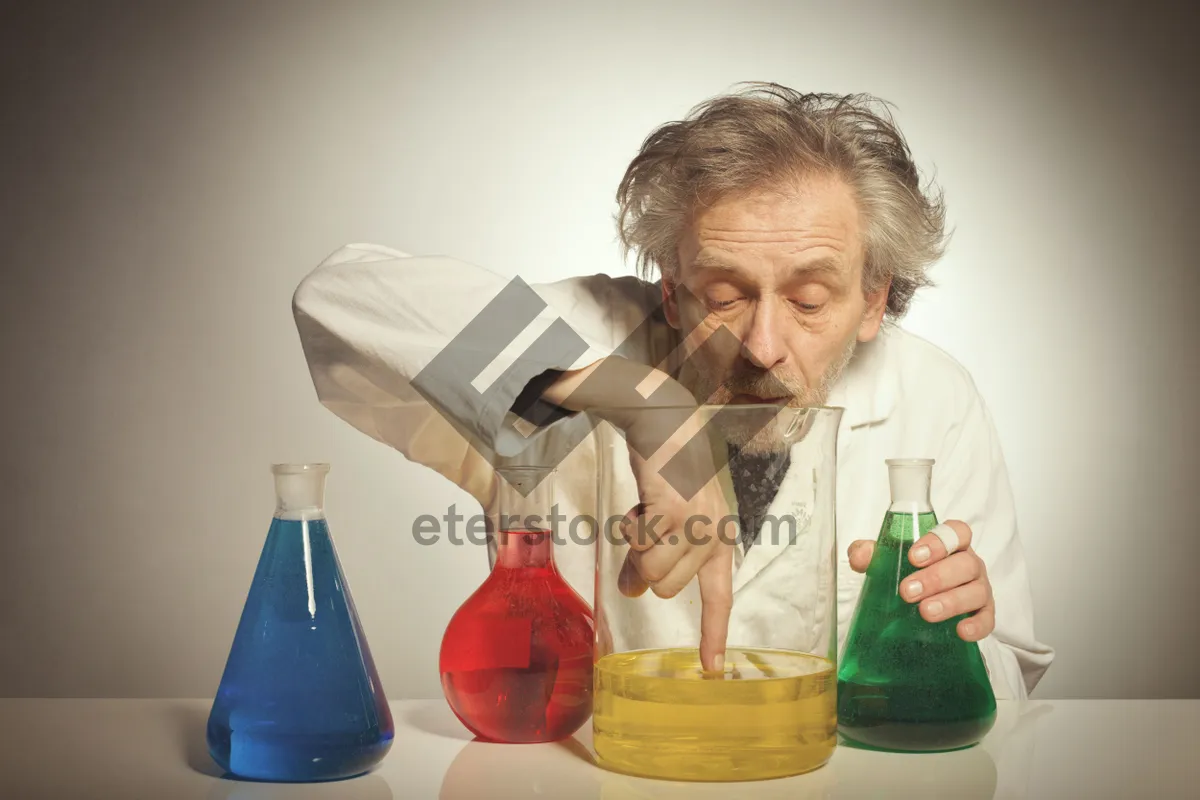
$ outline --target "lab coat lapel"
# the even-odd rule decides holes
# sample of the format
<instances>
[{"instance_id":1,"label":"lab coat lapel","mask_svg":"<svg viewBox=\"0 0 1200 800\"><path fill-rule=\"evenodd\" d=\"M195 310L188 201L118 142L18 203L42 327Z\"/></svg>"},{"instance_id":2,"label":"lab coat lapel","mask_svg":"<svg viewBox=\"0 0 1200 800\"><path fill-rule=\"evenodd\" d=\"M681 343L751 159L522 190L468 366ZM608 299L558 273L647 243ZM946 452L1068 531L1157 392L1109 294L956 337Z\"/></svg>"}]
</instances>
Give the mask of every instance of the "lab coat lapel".
<instances>
[{"instance_id":1,"label":"lab coat lapel","mask_svg":"<svg viewBox=\"0 0 1200 800\"><path fill-rule=\"evenodd\" d=\"M767 519L762 525L758 541L753 544L735 571L733 585L735 593L745 586L804 532L811 518L814 506L814 466L804 456L805 447L797 445L792 447L792 460L769 508Z\"/></svg>"},{"instance_id":2,"label":"lab coat lapel","mask_svg":"<svg viewBox=\"0 0 1200 800\"><path fill-rule=\"evenodd\" d=\"M770 507L768 519L760 533L760 538L735 568L733 586L735 593L745 586L802 534L811 520L816 504L815 485L821 465L813 461L821 456L802 439L791 447L791 464ZM839 463L844 456L852 430L887 418L895 404L897 377L889 367L884 354L889 332L885 329L876 339L858 346L854 357L830 395L829 404L844 409L837 450Z\"/></svg>"}]
</instances>

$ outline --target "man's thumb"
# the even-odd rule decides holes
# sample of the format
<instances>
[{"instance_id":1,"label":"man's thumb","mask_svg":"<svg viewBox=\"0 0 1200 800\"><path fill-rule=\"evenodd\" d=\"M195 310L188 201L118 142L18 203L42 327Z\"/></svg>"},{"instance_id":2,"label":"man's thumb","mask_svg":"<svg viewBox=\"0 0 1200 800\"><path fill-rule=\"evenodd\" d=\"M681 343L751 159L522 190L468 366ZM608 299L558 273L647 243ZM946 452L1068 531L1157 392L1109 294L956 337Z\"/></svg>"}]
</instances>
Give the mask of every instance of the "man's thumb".
<instances>
[{"instance_id":1,"label":"man's thumb","mask_svg":"<svg viewBox=\"0 0 1200 800\"><path fill-rule=\"evenodd\" d=\"M869 565L873 554L874 542L867 540L857 540L852 542L848 549L848 557L851 568L856 572L861 573L865 572Z\"/></svg>"}]
</instances>

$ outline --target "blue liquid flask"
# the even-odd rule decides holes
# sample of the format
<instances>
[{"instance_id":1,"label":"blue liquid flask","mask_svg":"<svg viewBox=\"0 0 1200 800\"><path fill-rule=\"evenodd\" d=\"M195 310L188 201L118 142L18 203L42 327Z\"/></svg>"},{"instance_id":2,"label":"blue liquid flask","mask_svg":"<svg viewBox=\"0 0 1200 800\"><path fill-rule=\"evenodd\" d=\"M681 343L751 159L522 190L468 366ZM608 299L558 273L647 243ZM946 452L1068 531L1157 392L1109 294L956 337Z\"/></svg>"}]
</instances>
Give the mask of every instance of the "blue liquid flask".
<instances>
[{"instance_id":1,"label":"blue liquid flask","mask_svg":"<svg viewBox=\"0 0 1200 800\"><path fill-rule=\"evenodd\" d=\"M328 464L274 465L277 505L206 728L211 757L228 773L251 780L297 782L336 780L360 775L379 763L389 750L394 736L393 720L326 523L323 496Z\"/></svg>"}]
</instances>

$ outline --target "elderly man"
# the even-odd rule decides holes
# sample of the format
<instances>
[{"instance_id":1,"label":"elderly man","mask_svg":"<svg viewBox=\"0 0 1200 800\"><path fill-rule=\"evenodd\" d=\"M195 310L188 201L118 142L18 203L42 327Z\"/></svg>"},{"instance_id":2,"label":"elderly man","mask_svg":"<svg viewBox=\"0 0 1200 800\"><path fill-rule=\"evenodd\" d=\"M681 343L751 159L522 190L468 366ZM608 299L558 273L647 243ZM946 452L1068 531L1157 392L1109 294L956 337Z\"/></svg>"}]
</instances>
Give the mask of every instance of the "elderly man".
<instances>
[{"instance_id":1,"label":"elderly man","mask_svg":"<svg viewBox=\"0 0 1200 800\"><path fill-rule=\"evenodd\" d=\"M936 458L932 502L949 526L918 541L910 553L916 572L900 592L930 623L965 614L957 629L962 639L979 642L998 697L1025 698L1048 668L1054 652L1035 638L1030 592L1007 473L991 419L967 372L947 354L896 326L944 245L941 199L923 187L903 136L870 97L801 94L773 84L757 84L701 104L684 120L663 125L648 137L620 183L618 225L624 248L636 252L645 278L588 276L532 287L451 258L417 257L376 245L353 245L336 252L303 281L293 300L296 319L320 401L353 426L448 477L489 509L495 495L494 463L532 448L561 461L560 495L570 515L594 508L594 457L573 430L586 411L615 405L635 387L664 405L747 403L842 407L838 454L838 630L846 633L888 497L884 459L911 456ZM737 542L720 535L669 537L689 513L719 519L723 497L714 483L686 502L639 459L629 459L641 502L621 526L631 543L628 592L652 590L666 601L698 589L700 654L706 668L720 669L731 610L770 621L773 612L760 594L735 592L733 577L754 535ZM592 592L593 548L568 545L558 557L565 576L586 597ZM635 532L647 515L666 521L649 541Z\"/></svg>"}]
</instances>

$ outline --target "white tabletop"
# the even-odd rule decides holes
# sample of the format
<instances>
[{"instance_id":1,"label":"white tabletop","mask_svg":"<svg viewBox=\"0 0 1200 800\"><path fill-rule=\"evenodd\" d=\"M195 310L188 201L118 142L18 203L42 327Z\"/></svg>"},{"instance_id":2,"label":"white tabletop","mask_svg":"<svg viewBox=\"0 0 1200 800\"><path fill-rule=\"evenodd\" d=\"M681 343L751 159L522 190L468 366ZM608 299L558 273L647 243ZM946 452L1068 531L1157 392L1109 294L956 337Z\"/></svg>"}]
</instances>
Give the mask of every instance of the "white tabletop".
<instances>
[{"instance_id":1,"label":"white tabletop","mask_svg":"<svg viewBox=\"0 0 1200 800\"><path fill-rule=\"evenodd\" d=\"M673 798L879 798L1200 798L1200 701L1039 701L1022 704L1001 703L998 722L981 746L955 753L899 755L839 747L827 766L808 774L780 780L733 784L674 783L633 778L601 770L590 761L590 723L566 744L499 745L474 742L441 700L393 702L397 738L384 762L373 773L353 780L322 784L258 784L222 778L205 751L204 734L210 700L0 699L0 798L30 800L41 798L152 798L220 800L424 800L537 798L541 800Z\"/></svg>"}]
</instances>

